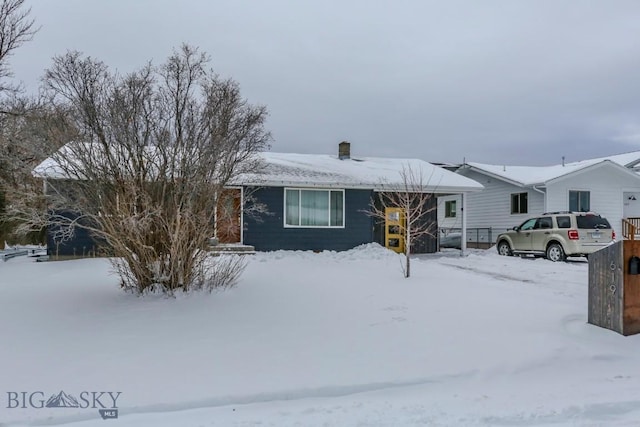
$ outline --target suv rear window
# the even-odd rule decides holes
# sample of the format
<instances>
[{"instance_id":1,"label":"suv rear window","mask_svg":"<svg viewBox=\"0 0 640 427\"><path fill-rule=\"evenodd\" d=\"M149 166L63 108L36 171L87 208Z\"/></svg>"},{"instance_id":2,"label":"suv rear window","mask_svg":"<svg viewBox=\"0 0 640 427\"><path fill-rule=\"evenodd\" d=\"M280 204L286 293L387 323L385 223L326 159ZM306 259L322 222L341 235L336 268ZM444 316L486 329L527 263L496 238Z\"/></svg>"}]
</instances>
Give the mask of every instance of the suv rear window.
<instances>
[{"instance_id":1,"label":"suv rear window","mask_svg":"<svg viewBox=\"0 0 640 427\"><path fill-rule=\"evenodd\" d=\"M577 227L580 229L610 229L611 227L607 219L602 217L598 215L576 215Z\"/></svg>"}]
</instances>

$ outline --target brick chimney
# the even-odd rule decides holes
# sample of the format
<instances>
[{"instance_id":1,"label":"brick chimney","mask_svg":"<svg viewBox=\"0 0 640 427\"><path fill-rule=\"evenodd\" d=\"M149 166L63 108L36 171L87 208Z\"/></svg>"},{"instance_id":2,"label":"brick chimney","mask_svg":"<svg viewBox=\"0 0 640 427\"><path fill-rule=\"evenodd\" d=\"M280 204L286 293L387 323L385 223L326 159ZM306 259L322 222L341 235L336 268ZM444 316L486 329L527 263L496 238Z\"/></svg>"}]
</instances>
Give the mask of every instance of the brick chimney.
<instances>
[{"instance_id":1,"label":"brick chimney","mask_svg":"<svg viewBox=\"0 0 640 427\"><path fill-rule=\"evenodd\" d=\"M339 143L339 149L338 156L339 160L350 159L350 143L346 141L343 141Z\"/></svg>"}]
</instances>

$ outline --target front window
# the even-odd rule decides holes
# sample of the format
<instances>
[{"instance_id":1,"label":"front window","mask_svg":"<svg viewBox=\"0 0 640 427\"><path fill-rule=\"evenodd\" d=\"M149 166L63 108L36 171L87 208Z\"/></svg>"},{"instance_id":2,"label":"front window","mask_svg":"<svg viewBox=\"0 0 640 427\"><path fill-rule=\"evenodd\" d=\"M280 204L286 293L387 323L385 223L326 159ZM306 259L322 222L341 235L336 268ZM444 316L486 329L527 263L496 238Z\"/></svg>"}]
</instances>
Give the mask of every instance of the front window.
<instances>
[{"instance_id":1,"label":"front window","mask_svg":"<svg viewBox=\"0 0 640 427\"><path fill-rule=\"evenodd\" d=\"M302 227L344 227L344 190L317 190L285 189L285 226Z\"/></svg>"},{"instance_id":2,"label":"front window","mask_svg":"<svg viewBox=\"0 0 640 427\"><path fill-rule=\"evenodd\" d=\"M511 214L524 214L528 213L528 193L524 192L525 193L519 193L511 194Z\"/></svg>"},{"instance_id":3,"label":"front window","mask_svg":"<svg viewBox=\"0 0 640 427\"><path fill-rule=\"evenodd\" d=\"M590 211L590 191L569 191L569 210L573 212L586 212Z\"/></svg>"},{"instance_id":4,"label":"front window","mask_svg":"<svg viewBox=\"0 0 640 427\"><path fill-rule=\"evenodd\" d=\"M455 199L450 201L445 201L445 218L455 218L456 216L456 203Z\"/></svg>"}]
</instances>

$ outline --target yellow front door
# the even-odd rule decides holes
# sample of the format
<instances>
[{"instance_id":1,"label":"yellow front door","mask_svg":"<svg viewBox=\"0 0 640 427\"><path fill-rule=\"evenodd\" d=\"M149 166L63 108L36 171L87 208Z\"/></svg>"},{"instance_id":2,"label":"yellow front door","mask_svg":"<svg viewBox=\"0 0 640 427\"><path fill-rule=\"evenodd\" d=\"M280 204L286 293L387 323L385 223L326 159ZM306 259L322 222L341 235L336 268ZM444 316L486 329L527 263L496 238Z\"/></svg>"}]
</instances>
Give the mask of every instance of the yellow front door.
<instances>
[{"instance_id":1,"label":"yellow front door","mask_svg":"<svg viewBox=\"0 0 640 427\"><path fill-rule=\"evenodd\" d=\"M403 253L405 250L405 216L403 208L385 208L385 247L399 253Z\"/></svg>"}]
</instances>

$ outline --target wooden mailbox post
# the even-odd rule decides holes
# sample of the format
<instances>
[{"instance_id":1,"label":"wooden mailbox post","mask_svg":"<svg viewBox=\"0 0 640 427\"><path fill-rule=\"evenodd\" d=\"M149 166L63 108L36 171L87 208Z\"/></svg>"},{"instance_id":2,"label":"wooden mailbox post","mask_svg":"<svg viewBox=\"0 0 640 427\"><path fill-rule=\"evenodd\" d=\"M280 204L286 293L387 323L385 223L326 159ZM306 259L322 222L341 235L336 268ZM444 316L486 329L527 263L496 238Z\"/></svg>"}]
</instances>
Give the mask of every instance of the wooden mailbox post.
<instances>
[{"instance_id":1,"label":"wooden mailbox post","mask_svg":"<svg viewBox=\"0 0 640 427\"><path fill-rule=\"evenodd\" d=\"M640 273L638 263L640 256L640 241L634 240L624 240L615 243L589 256L588 322L594 325L613 330L625 336L640 333Z\"/></svg>"}]
</instances>

